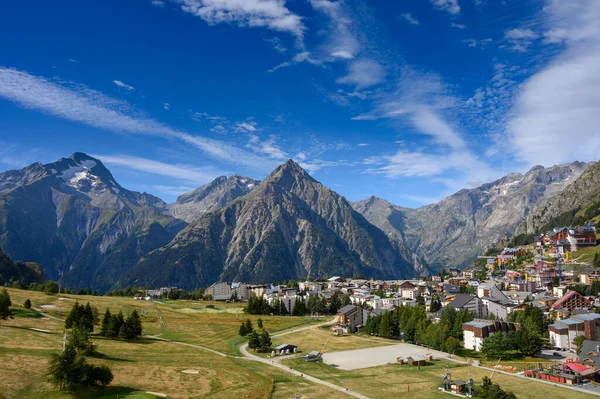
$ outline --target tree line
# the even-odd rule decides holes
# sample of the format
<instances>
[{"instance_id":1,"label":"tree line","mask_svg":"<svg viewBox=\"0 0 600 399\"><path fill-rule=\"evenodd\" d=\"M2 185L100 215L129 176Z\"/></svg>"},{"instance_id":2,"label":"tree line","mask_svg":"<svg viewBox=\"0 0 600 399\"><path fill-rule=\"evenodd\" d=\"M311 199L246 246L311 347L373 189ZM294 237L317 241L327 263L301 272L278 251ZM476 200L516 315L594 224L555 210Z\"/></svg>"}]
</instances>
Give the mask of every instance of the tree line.
<instances>
[{"instance_id":1,"label":"tree line","mask_svg":"<svg viewBox=\"0 0 600 399\"><path fill-rule=\"evenodd\" d=\"M257 315L286 315L301 316L314 313L325 314L336 314L340 308L351 303L349 295L338 293L334 293L329 301L324 296L319 294L315 295L309 295L307 299L305 295L297 295L293 306L290 313L281 299L277 298L273 299L271 303L263 296L259 296L251 295L244 309L246 313Z\"/></svg>"},{"instance_id":2,"label":"tree line","mask_svg":"<svg viewBox=\"0 0 600 399\"><path fill-rule=\"evenodd\" d=\"M393 310L380 315L369 316L366 323L366 332L370 334L388 338L401 339L405 341L425 345L431 348L453 352L460 348L460 342L463 338L462 323L474 320L474 315L465 309L457 311L451 306L444 308L440 314L440 319L438 323L432 323L426 315L424 307L420 306L401 306Z\"/></svg>"}]
</instances>

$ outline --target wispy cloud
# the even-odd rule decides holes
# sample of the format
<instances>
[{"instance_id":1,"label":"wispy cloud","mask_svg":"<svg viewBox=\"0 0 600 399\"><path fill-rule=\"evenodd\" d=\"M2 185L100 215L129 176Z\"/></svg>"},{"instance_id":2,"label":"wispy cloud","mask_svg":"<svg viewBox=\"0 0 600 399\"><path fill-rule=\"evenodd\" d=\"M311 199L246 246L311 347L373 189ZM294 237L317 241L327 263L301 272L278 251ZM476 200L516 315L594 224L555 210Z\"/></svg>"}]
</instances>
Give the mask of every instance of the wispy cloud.
<instances>
[{"instance_id":1,"label":"wispy cloud","mask_svg":"<svg viewBox=\"0 0 600 399\"><path fill-rule=\"evenodd\" d=\"M586 161L597 160L600 152L600 75L597 70L600 63L600 3L594 0L584 0L569 2L558 0L548 0L539 18L547 36L551 35L564 41L565 47L546 66L522 84L514 109L514 113L508 125L509 136L507 142L511 144L517 159L529 166L536 164L556 164L576 160Z\"/></svg>"},{"instance_id":2,"label":"wispy cloud","mask_svg":"<svg viewBox=\"0 0 600 399\"><path fill-rule=\"evenodd\" d=\"M467 28L467 26L466 25L457 23L451 22L449 26L452 28L460 29L462 30Z\"/></svg>"},{"instance_id":3,"label":"wispy cloud","mask_svg":"<svg viewBox=\"0 0 600 399\"><path fill-rule=\"evenodd\" d=\"M151 4L156 7L163 8L165 4L165 2L160 0L155 0L151 1Z\"/></svg>"},{"instance_id":4,"label":"wispy cloud","mask_svg":"<svg viewBox=\"0 0 600 399\"><path fill-rule=\"evenodd\" d=\"M113 83L119 87L123 88L129 91L132 91L136 89L133 86L126 84L123 82L119 80L113 80Z\"/></svg>"},{"instance_id":5,"label":"wispy cloud","mask_svg":"<svg viewBox=\"0 0 600 399\"><path fill-rule=\"evenodd\" d=\"M352 31L352 21L346 12L341 2L325 0L310 0L313 9L326 15L329 19L329 32L327 41L324 46L327 56L335 58L348 59L355 58L360 48L359 42Z\"/></svg>"},{"instance_id":6,"label":"wispy cloud","mask_svg":"<svg viewBox=\"0 0 600 399\"><path fill-rule=\"evenodd\" d=\"M300 16L292 12L285 6L285 2L280 0L177 0L181 5L181 9L185 12L189 13L202 19L209 24L231 23L243 27L247 27L254 28L259 27L281 32L289 33L295 36L300 42L304 34L305 27Z\"/></svg>"},{"instance_id":7,"label":"wispy cloud","mask_svg":"<svg viewBox=\"0 0 600 399\"><path fill-rule=\"evenodd\" d=\"M467 46L475 48L482 48L482 49L488 44L492 42L492 38L487 38L479 40L473 39L466 39L462 40L462 43L465 43Z\"/></svg>"},{"instance_id":8,"label":"wispy cloud","mask_svg":"<svg viewBox=\"0 0 600 399\"><path fill-rule=\"evenodd\" d=\"M337 79L337 83L353 85L359 90L379 84L384 80L386 73L385 69L377 62L371 59L363 58L364 59L359 59L350 63L348 70L348 74Z\"/></svg>"},{"instance_id":9,"label":"wispy cloud","mask_svg":"<svg viewBox=\"0 0 600 399\"><path fill-rule=\"evenodd\" d=\"M361 147L365 147L371 145L368 143L359 143L358 146Z\"/></svg>"},{"instance_id":10,"label":"wispy cloud","mask_svg":"<svg viewBox=\"0 0 600 399\"><path fill-rule=\"evenodd\" d=\"M170 164L145 158L120 154L104 155L97 154L92 156L99 159L105 164L119 166L156 175L164 176L181 180L196 184L204 184L225 173L210 167L200 168L188 165Z\"/></svg>"},{"instance_id":11,"label":"wispy cloud","mask_svg":"<svg viewBox=\"0 0 600 399\"><path fill-rule=\"evenodd\" d=\"M443 11L450 13L448 14L456 15L460 13L461 9L459 5L458 0L431 0L432 5L437 9Z\"/></svg>"},{"instance_id":12,"label":"wispy cloud","mask_svg":"<svg viewBox=\"0 0 600 399\"><path fill-rule=\"evenodd\" d=\"M528 28L524 29L520 28L513 28L505 31L504 35L504 39L510 43L509 49L513 51L522 52L527 51L529 46L531 45L533 41L539 38L539 35L532 30Z\"/></svg>"},{"instance_id":13,"label":"wispy cloud","mask_svg":"<svg viewBox=\"0 0 600 399\"><path fill-rule=\"evenodd\" d=\"M79 63L79 61L75 59L70 58L70 59L67 60L70 62L75 63Z\"/></svg>"},{"instance_id":14,"label":"wispy cloud","mask_svg":"<svg viewBox=\"0 0 600 399\"><path fill-rule=\"evenodd\" d=\"M0 67L0 96L27 108L34 109L55 116L97 128L122 133L157 136L172 139L180 140L201 150L215 158L230 163L247 165L254 168L269 169L275 166L273 162L225 142L200 136L196 136L180 130L170 127L142 114L131 107L128 103L111 98L99 92L86 87L52 81L17 70Z\"/></svg>"},{"instance_id":15,"label":"wispy cloud","mask_svg":"<svg viewBox=\"0 0 600 399\"><path fill-rule=\"evenodd\" d=\"M163 105L163 109L166 110L170 110L170 104L166 102Z\"/></svg>"},{"instance_id":16,"label":"wispy cloud","mask_svg":"<svg viewBox=\"0 0 600 399\"><path fill-rule=\"evenodd\" d=\"M420 23L417 19L413 17L411 13L405 13L400 15L400 17L404 19L410 23L411 24L416 25L420 25Z\"/></svg>"}]
</instances>

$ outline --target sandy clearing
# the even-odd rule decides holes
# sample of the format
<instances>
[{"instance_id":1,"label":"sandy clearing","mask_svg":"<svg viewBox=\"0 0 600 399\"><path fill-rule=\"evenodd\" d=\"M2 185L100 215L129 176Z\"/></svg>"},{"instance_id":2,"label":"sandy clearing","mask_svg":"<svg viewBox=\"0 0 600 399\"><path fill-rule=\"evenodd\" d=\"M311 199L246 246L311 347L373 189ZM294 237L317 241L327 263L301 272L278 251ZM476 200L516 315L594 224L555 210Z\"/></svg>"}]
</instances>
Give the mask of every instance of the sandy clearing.
<instances>
[{"instance_id":1,"label":"sandy clearing","mask_svg":"<svg viewBox=\"0 0 600 399\"><path fill-rule=\"evenodd\" d=\"M187 370L182 370L181 373L186 374L199 374L199 371L198 370L186 369Z\"/></svg>"},{"instance_id":2,"label":"sandy clearing","mask_svg":"<svg viewBox=\"0 0 600 399\"><path fill-rule=\"evenodd\" d=\"M410 344L403 343L401 344L346 351L327 353L323 354L323 360L326 364L331 365L343 370L352 370L372 367L384 365L390 363L396 363L398 357L403 357L419 355L423 355L430 353L433 355L434 359L449 356L445 353Z\"/></svg>"},{"instance_id":3,"label":"sandy clearing","mask_svg":"<svg viewBox=\"0 0 600 399\"><path fill-rule=\"evenodd\" d=\"M48 304L44 304L46 305L40 305L40 308L49 309L58 309L57 306Z\"/></svg>"},{"instance_id":4,"label":"sandy clearing","mask_svg":"<svg viewBox=\"0 0 600 399\"><path fill-rule=\"evenodd\" d=\"M51 331L49 330L34 328L28 328L31 330L44 333L51 333Z\"/></svg>"}]
</instances>

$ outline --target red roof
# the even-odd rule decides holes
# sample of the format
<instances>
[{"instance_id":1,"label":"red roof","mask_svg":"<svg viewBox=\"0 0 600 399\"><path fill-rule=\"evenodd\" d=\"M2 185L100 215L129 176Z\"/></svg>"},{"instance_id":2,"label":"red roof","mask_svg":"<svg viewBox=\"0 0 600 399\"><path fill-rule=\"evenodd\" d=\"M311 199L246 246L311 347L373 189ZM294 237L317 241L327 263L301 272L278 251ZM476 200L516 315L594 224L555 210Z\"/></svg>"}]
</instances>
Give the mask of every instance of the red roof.
<instances>
[{"instance_id":1,"label":"red roof","mask_svg":"<svg viewBox=\"0 0 600 399\"><path fill-rule=\"evenodd\" d=\"M552 305L553 306L551 307L555 309L562 308L565 303L571 298L574 296L584 297L582 295L575 291L571 290L572 291L569 291L561 298Z\"/></svg>"},{"instance_id":2,"label":"red roof","mask_svg":"<svg viewBox=\"0 0 600 399\"><path fill-rule=\"evenodd\" d=\"M579 363L566 363L567 366L572 370L577 372L581 372L589 369L589 367Z\"/></svg>"}]
</instances>

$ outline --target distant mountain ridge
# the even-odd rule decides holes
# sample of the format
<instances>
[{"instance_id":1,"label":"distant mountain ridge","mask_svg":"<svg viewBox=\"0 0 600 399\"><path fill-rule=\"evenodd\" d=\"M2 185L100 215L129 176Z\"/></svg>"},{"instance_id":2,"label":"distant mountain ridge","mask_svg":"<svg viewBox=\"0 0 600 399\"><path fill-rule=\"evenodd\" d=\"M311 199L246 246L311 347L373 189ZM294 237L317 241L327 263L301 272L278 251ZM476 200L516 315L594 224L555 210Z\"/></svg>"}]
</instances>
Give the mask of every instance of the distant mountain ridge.
<instances>
[{"instance_id":1,"label":"distant mountain ridge","mask_svg":"<svg viewBox=\"0 0 600 399\"><path fill-rule=\"evenodd\" d=\"M527 174L512 173L497 180L473 189L463 189L437 203L414 209L398 207L384 200L371 198L352 204L372 223L380 228L394 239L400 241L411 251L416 254L435 270L445 267L461 267L469 264L488 247L504 237L513 235L521 222L539 206L559 193L589 168L593 163L574 162L569 164L550 167L534 166Z\"/></svg>"},{"instance_id":2,"label":"distant mountain ridge","mask_svg":"<svg viewBox=\"0 0 600 399\"><path fill-rule=\"evenodd\" d=\"M121 285L160 285L170 281L186 288L194 281L204 286L216 280L260 282L313 277L320 278L337 274L350 276L357 275L391 278L411 277L415 273L408 260L403 258L397 248L382 231L372 225L342 197L313 179L297 164L290 160L276 169L250 193L237 199L215 212L206 214L192 223L178 234L171 243L146 255L121 280ZM174 265L167 269L162 265Z\"/></svg>"},{"instance_id":3,"label":"distant mountain ridge","mask_svg":"<svg viewBox=\"0 0 600 399\"><path fill-rule=\"evenodd\" d=\"M537 165L524 175L515 173L473 189L461 190L438 203L415 209L400 207L376 197L353 203L318 182L292 160L278 167L263 182L242 176L219 177L212 182L180 196L175 203L169 204L150 194L127 190L116 182L109 170L99 160L82 153L75 153L71 156L45 165L39 163L0 174L0 247L10 258L42 264L46 277L61 281L70 288L92 288L101 291L124 285L175 285L185 288L199 288L220 280L262 282L336 275L384 278L401 278L430 273L442 267L467 265L488 246L504 237L533 229L556 212L586 212L600 192L600 166L578 162L546 168Z\"/></svg>"},{"instance_id":4,"label":"distant mountain ridge","mask_svg":"<svg viewBox=\"0 0 600 399\"><path fill-rule=\"evenodd\" d=\"M199 218L205 213L215 211L232 201L252 191L260 182L251 178L238 175L233 175L229 177L221 176L211 182L192 191L181 195L177 198L176 202L168 206L170 214L189 223Z\"/></svg>"}]
</instances>

